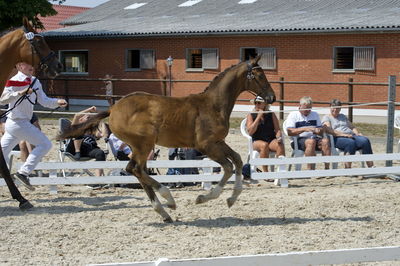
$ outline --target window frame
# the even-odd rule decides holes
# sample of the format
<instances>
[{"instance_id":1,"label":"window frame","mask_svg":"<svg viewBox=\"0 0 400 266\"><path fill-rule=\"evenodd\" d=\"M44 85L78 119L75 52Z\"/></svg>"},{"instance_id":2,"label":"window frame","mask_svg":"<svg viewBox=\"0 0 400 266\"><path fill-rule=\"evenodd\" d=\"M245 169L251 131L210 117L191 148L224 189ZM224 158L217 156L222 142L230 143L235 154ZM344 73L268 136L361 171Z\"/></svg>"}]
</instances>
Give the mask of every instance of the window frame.
<instances>
[{"instance_id":1,"label":"window frame","mask_svg":"<svg viewBox=\"0 0 400 266\"><path fill-rule=\"evenodd\" d=\"M334 46L333 49L333 54L332 71L335 73L354 73L357 71L375 71L376 65L375 63L376 59L376 50L374 46ZM352 62L352 68L336 68L337 64L337 49L339 48L351 48L353 49ZM369 63L371 67L356 67L357 61L357 54L356 50L359 49L372 49L372 58L369 59L371 60Z\"/></svg>"},{"instance_id":2,"label":"window frame","mask_svg":"<svg viewBox=\"0 0 400 266\"><path fill-rule=\"evenodd\" d=\"M156 66L156 62L155 49L151 49L135 48L126 48L125 51L125 71L128 72L133 72L147 70L155 69ZM131 68L128 66L129 60L129 52L132 51L136 51L134 50L139 51L139 68ZM152 52L151 65L150 67L146 67L142 65L144 58L143 60L142 54L143 56L143 51L150 51Z\"/></svg>"},{"instance_id":3,"label":"window frame","mask_svg":"<svg viewBox=\"0 0 400 266\"><path fill-rule=\"evenodd\" d=\"M245 60L244 56L245 54L245 49L255 49L255 51L258 55L259 54L259 50L269 50L273 51L272 55L273 59L273 64L270 66L264 66L259 60L259 65L261 66L263 70L276 70L277 68L277 57L276 48L274 47L240 47L240 62L244 62ZM263 58L259 59L262 60L263 60ZM263 56L265 56L263 52Z\"/></svg>"},{"instance_id":4,"label":"window frame","mask_svg":"<svg viewBox=\"0 0 400 266\"><path fill-rule=\"evenodd\" d=\"M193 48L186 48L185 55L186 53L185 60L186 58L185 69L188 72L203 72L203 71L208 69L212 70L216 70L219 69L219 48L195 48L191 47ZM200 68L195 68L189 67L189 51L191 50L201 50L202 52L202 67ZM206 51L215 51L215 63L216 63L214 67L204 67L204 58L205 54L203 53Z\"/></svg>"},{"instance_id":5,"label":"window frame","mask_svg":"<svg viewBox=\"0 0 400 266\"><path fill-rule=\"evenodd\" d=\"M63 59L65 59L65 56L63 56L64 51L65 52L86 52L87 61L86 63L88 71L86 72L72 72L64 71L59 74L64 75L71 75L88 76L89 74L89 50L87 49L82 49L72 50L68 49L70 50L59 50L58 53L58 57L65 68L66 66L64 65L66 65Z\"/></svg>"}]
</instances>

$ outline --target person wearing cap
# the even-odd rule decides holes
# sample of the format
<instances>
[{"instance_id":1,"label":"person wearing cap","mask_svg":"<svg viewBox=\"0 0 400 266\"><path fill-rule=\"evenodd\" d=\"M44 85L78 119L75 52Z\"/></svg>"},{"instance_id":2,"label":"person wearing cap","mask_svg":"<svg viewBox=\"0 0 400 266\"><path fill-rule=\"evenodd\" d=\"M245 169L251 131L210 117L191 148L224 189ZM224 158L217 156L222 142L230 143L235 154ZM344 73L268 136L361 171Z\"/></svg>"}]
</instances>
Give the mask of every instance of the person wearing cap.
<instances>
[{"instance_id":1,"label":"person wearing cap","mask_svg":"<svg viewBox=\"0 0 400 266\"><path fill-rule=\"evenodd\" d=\"M330 103L330 114L323 116L322 123L331 129L332 129L332 134L334 137L334 143L335 147L341 150L346 154L354 155L357 150L361 150L363 154L371 154L373 153L370 141L367 137L363 136L358 130L348 119L344 114L340 113L342 104L340 100L334 98ZM345 168L351 168L351 162L345 162ZM371 161L366 162L368 167L373 167L373 162Z\"/></svg>"},{"instance_id":2,"label":"person wearing cap","mask_svg":"<svg viewBox=\"0 0 400 266\"><path fill-rule=\"evenodd\" d=\"M326 129L322 127L321 121L318 113L312 110L312 98L308 96L305 96L300 99L299 104L299 110L291 112L288 116L286 120L286 128L289 136L298 136L298 143L299 149L304 151L305 156L316 156L316 150L322 151L322 155L325 156L331 155L330 147L328 138L322 137ZM308 170L315 170L315 164L308 164ZM325 169L329 169L329 163L325 163ZM293 139L291 145L293 149L294 147Z\"/></svg>"},{"instance_id":3,"label":"person wearing cap","mask_svg":"<svg viewBox=\"0 0 400 266\"><path fill-rule=\"evenodd\" d=\"M30 123L33 113L34 106L37 102L43 106L49 108L64 107L68 105L64 99L50 98L46 95L42 88L41 82L33 76L34 70L33 66L25 62L21 62L16 65L18 73L8 80L6 84L3 92L0 98L0 104L8 104L9 106L5 128L5 132L1 139L1 146L4 157L7 159L11 151L21 140L25 140L35 146L27 158L25 162L13 176L15 178L19 180L30 190L34 190L34 188L30 183L28 176L40 161L48 152L51 148L52 144L45 134L36 127Z\"/></svg>"},{"instance_id":4,"label":"person wearing cap","mask_svg":"<svg viewBox=\"0 0 400 266\"><path fill-rule=\"evenodd\" d=\"M253 112L247 115L247 120L246 127L249 134L252 138L253 144L253 149L260 153L260 158L268 158L270 151L276 152L277 157L285 155L285 151L282 139L282 133L280 128L278 119L273 112L265 112L269 110L269 106L262 97L258 96L253 100L255 106L254 107ZM264 172L268 172L268 167L264 165L262 168Z\"/></svg>"}]
</instances>

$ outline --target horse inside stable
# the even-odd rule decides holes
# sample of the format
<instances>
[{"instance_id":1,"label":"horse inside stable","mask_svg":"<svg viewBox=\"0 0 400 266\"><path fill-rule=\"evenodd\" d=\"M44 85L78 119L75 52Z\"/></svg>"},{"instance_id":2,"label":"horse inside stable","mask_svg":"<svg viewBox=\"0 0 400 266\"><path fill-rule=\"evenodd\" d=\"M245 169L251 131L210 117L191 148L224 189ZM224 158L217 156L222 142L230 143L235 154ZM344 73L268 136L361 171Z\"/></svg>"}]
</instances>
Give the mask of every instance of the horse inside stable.
<instances>
[{"instance_id":1,"label":"horse inside stable","mask_svg":"<svg viewBox=\"0 0 400 266\"><path fill-rule=\"evenodd\" d=\"M27 18L23 18L23 27L3 35L0 39L0 96L3 91L6 82L15 65L20 62L25 62L35 67L38 72L48 75L47 77L52 78L62 71L62 65L59 61L54 52L50 49L42 36L38 34L29 22ZM34 207L31 203L23 197L12 179L2 152L1 147L0 148L0 176L4 178L13 198L19 201L19 205L20 209L28 209Z\"/></svg>"},{"instance_id":2,"label":"horse inside stable","mask_svg":"<svg viewBox=\"0 0 400 266\"><path fill-rule=\"evenodd\" d=\"M155 211L162 216L164 222L172 222L171 218L162 206L155 193L156 190L167 202L167 206L172 209L176 209L176 203L168 188L164 186L149 176L146 170L147 155L155 144L167 147L190 147L196 149L221 165L224 170L224 175L218 184L206 195L199 195L196 200L197 204L218 198L235 168L235 183L232 196L227 199L228 206L232 207L242 190L242 162L240 156L227 145L224 140L229 130L229 119L236 100L242 92L249 91L264 98L270 103L275 102L275 95L261 67L257 64L261 56L259 56L247 62L242 62L227 69L214 78L204 92L179 98L147 94L142 92L129 94L120 100L108 110L90 117L87 122L73 126L58 137L63 138L76 137L83 134L86 130L97 126L103 118L109 117L109 124L113 133L131 147L134 153L125 170L136 176L147 194Z\"/></svg>"}]
</instances>

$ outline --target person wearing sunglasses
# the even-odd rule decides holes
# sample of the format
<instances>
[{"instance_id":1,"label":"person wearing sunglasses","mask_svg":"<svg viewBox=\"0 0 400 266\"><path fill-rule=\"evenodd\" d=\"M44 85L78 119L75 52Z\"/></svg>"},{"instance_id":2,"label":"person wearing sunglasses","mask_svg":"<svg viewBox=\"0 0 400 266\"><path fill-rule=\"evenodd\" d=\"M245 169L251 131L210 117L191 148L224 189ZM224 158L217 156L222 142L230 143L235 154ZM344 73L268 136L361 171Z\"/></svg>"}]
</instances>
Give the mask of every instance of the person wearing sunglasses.
<instances>
[{"instance_id":1,"label":"person wearing sunglasses","mask_svg":"<svg viewBox=\"0 0 400 266\"><path fill-rule=\"evenodd\" d=\"M260 153L260 158L268 158L271 151L276 153L277 157L281 156L285 156L285 150L284 145L282 139L282 133L280 128L278 119L274 113L269 111L269 106L262 97L258 96L253 100L254 104L253 112L247 115L246 127L249 134L252 138L253 144L253 149ZM264 165L262 168L264 172L268 172L268 167Z\"/></svg>"}]
</instances>

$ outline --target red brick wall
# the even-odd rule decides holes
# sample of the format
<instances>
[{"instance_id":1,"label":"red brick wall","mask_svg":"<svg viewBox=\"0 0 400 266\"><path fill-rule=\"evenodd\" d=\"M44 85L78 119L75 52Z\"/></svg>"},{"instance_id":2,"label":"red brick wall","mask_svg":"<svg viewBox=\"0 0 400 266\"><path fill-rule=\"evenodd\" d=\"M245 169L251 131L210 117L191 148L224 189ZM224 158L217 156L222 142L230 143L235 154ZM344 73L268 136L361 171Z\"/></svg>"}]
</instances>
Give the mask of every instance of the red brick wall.
<instances>
[{"instance_id":1,"label":"red brick wall","mask_svg":"<svg viewBox=\"0 0 400 266\"><path fill-rule=\"evenodd\" d=\"M165 59L170 55L174 58L172 69L173 80L212 80L216 74L228 67L239 62L240 47L275 47L277 55L277 70L266 71L267 78L271 81L278 81L280 77L284 77L285 81L340 82L347 82L349 78L353 78L355 82L387 82L389 75L397 75L400 68L400 50L398 44L400 40L400 33L386 34L345 34L261 36L162 38L145 38L90 40L65 40L61 41L49 40L49 45L55 50L64 50L85 49L89 50L89 78L102 78L106 74L112 74L114 78L147 79L168 78L168 70ZM334 46L375 46L376 66L374 71L357 71L353 73L332 73ZM347 101L347 85L291 85L285 84L285 100L298 100L301 96L308 95L312 96L314 101L328 101L333 98L339 98L343 101ZM219 48L219 70L207 70L203 72L186 72L185 65L186 48ZM125 55L126 49L141 49L154 49L157 61L155 69L132 72L125 72ZM168 83L156 82L115 82L114 87L115 94L124 95L137 90L161 94L168 88ZM354 87L354 101L366 102L387 101L387 87L361 85ZM105 94L99 88L103 86L101 82L68 82L68 91L72 94ZM182 96L203 91L209 83L173 83L172 96ZM57 93L64 93L66 86L57 82L56 87ZM272 84L279 100L279 84ZM250 94L244 93L241 98L251 98Z\"/></svg>"}]
</instances>

